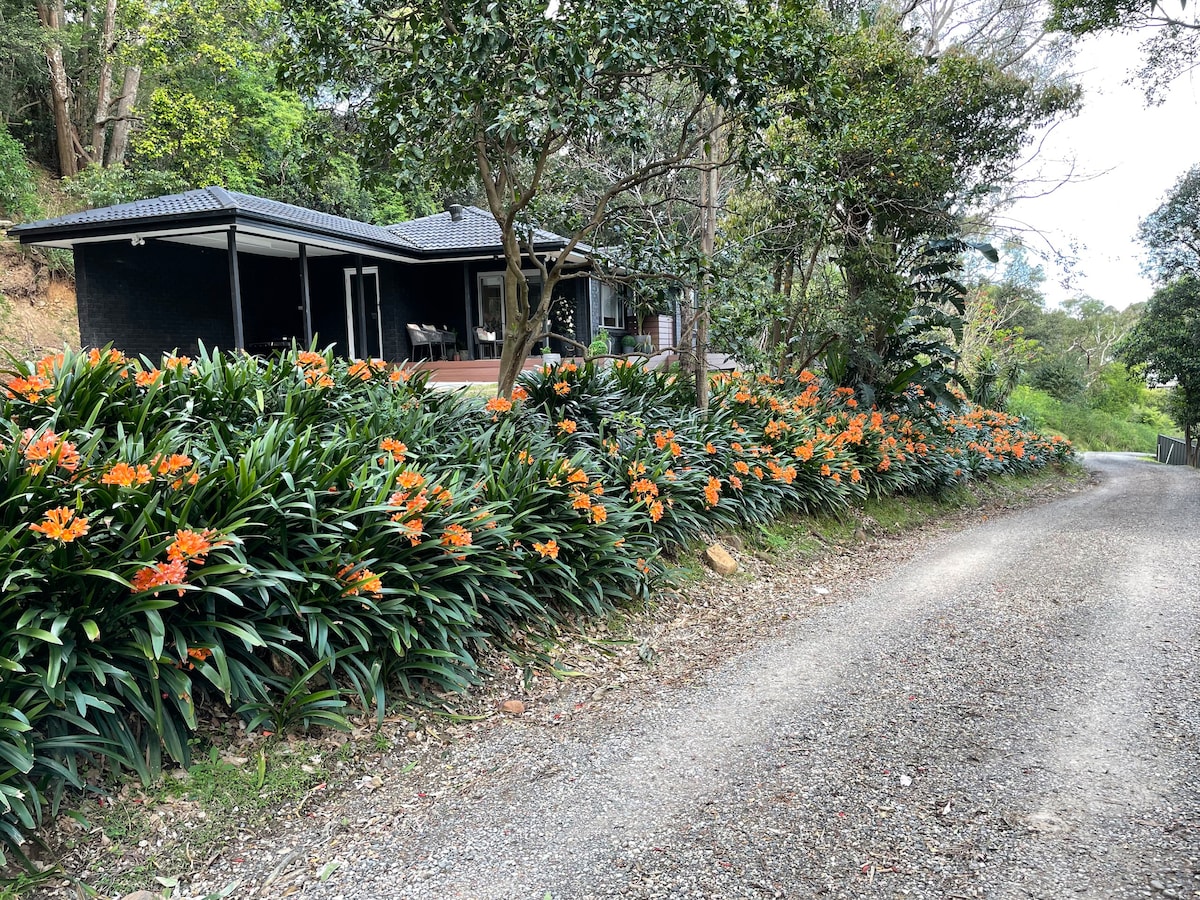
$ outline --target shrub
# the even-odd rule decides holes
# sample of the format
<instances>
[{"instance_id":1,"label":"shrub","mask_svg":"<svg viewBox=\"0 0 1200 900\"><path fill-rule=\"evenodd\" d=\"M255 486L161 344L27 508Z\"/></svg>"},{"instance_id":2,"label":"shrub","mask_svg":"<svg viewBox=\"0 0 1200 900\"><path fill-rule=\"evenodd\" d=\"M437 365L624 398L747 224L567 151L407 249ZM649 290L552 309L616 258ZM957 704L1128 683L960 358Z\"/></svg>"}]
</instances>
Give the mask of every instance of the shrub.
<instances>
[{"instance_id":1,"label":"shrub","mask_svg":"<svg viewBox=\"0 0 1200 900\"><path fill-rule=\"evenodd\" d=\"M523 377L512 402L430 390L423 377L377 363L348 363L308 350L264 360L215 354L134 361L113 349L55 355L9 371L0 402L0 575L6 588L0 614L0 750L10 767L0 778L0 837L12 845L78 779L80 757L101 758L149 779L166 759L186 762L198 703L224 703L253 727L340 726L349 705L382 712L389 694L464 689L477 677L477 660L489 646L527 652L520 638L648 595L662 571L657 559L666 550L740 523L762 523L786 511L835 510L870 493L939 489L973 477L1023 470L1070 456L1069 444L1028 433L1016 417L970 408L948 410L912 390L895 410L862 409L851 388L832 388L808 371L780 378L725 375L714 378L711 410L700 415L688 380L623 364L544 367Z\"/></svg>"},{"instance_id":2,"label":"shrub","mask_svg":"<svg viewBox=\"0 0 1200 900\"><path fill-rule=\"evenodd\" d=\"M40 212L33 175L26 158L23 146L9 133L5 124L0 121L0 214L23 218L36 217Z\"/></svg>"}]
</instances>

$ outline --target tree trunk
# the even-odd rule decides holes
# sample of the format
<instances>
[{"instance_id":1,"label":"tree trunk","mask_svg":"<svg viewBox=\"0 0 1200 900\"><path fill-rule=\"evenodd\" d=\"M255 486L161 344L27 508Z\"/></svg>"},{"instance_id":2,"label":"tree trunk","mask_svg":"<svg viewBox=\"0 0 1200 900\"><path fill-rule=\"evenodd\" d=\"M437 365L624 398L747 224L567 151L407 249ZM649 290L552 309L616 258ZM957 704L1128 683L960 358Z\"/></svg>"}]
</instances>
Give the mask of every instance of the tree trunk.
<instances>
[{"instance_id":1,"label":"tree trunk","mask_svg":"<svg viewBox=\"0 0 1200 900\"><path fill-rule=\"evenodd\" d=\"M62 27L64 14L62 0L40 0L37 4L38 13L43 26L51 33L44 51L48 65L52 106L56 128L56 143L60 174L64 177L74 176L79 172L76 150L78 139L71 116L71 90L63 58L61 44L58 37Z\"/></svg>"},{"instance_id":2,"label":"tree trunk","mask_svg":"<svg viewBox=\"0 0 1200 900\"><path fill-rule=\"evenodd\" d=\"M701 249L704 265L698 292L698 302L695 329L695 362L696 404L698 409L707 411L709 403L709 388L707 355L708 339L708 319L714 285L712 264L715 248L716 204L718 184L718 170L713 164L713 139L705 147L705 167L701 169L700 197L703 226L701 237Z\"/></svg>"},{"instance_id":3,"label":"tree trunk","mask_svg":"<svg viewBox=\"0 0 1200 900\"><path fill-rule=\"evenodd\" d=\"M121 95L118 100L116 120L113 126L111 141L108 145L104 165L111 166L123 164L127 150L132 121L132 110L136 102L140 80L141 70L139 66L130 66L125 71Z\"/></svg>"},{"instance_id":4,"label":"tree trunk","mask_svg":"<svg viewBox=\"0 0 1200 900\"><path fill-rule=\"evenodd\" d=\"M112 50L115 22L116 0L107 0L100 40L99 53L100 67L97 80L97 99L92 131L91 157L93 162L102 164L105 157L105 147L108 129L109 109L112 99Z\"/></svg>"}]
</instances>

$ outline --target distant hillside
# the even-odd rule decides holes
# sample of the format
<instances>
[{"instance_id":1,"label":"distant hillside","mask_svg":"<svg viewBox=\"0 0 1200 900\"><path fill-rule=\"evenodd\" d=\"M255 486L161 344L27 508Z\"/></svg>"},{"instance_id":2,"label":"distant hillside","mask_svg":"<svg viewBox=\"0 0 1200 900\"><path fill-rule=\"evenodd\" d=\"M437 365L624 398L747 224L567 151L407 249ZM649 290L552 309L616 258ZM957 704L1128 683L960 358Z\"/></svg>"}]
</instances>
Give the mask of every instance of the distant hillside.
<instances>
[{"instance_id":1,"label":"distant hillside","mask_svg":"<svg viewBox=\"0 0 1200 900\"><path fill-rule=\"evenodd\" d=\"M4 238L0 243L0 368L5 354L26 358L62 348L65 344L78 348L80 340L76 309L75 287L73 278L67 273L53 271L42 259L21 250L15 239Z\"/></svg>"}]
</instances>

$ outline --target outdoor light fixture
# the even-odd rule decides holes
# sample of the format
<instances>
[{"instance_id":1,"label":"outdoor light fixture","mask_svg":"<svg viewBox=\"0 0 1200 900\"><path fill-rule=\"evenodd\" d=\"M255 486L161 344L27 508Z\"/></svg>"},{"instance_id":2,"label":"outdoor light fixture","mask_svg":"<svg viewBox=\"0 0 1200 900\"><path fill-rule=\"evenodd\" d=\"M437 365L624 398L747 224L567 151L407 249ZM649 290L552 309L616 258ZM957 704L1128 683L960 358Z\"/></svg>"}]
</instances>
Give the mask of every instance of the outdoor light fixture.
<instances>
[{"instance_id":1,"label":"outdoor light fixture","mask_svg":"<svg viewBox=\"0 0 1200 900\"><path fill-rule=\"evenodd\" d=\"M131 246L143 246L146 242L144 238L139 234L135 234L131 239Z\"/></svg>"}]
</instances>

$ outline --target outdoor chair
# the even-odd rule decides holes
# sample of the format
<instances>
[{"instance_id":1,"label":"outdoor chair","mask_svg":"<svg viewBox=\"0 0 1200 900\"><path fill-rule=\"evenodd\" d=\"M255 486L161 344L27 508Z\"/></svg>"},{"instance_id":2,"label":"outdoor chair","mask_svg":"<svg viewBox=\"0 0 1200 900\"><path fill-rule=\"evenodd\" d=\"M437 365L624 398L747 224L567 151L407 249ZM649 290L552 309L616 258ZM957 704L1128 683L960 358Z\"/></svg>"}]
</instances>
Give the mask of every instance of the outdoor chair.
<instances>
[{"instance_id":1,"label":"outdoor chair","mask_svg":"<svg viewBox=\"0 0 1200 900\"><path fill-rule=\"evenodd\" d=\"M431 345L439 348L440 357L444 360L449 358L457 348L457 336L455 332L443 328L439 329L434 325L422 324L421 328L429 335Z\"/></svg>"},{"instance_id":2,"label":"outdoor chair","mask_svg":"<svg viewBox=\"0 0 1200 900\"><path fill-rule=\"evenodd\" d=\"M503 345L503 340L497 336L496 332L487 330L477 325L474 330L476 341L479 346L481 356L487 358L497 358Z\"/></svg>"},{"instance_id":3,"label":"outdoor chair","mask_svg":"<svg viewBox=\"0 0 1200 900\"><path fill-rule=\"evenodd\" d=\"M440 351L440 338L436 338L419 325L408 322L406 328L412 348L412 359L417 360L422 347L427 352L429 360L433 361L434 346L436 341Z\"/></svg>"}]
</instances>

